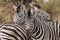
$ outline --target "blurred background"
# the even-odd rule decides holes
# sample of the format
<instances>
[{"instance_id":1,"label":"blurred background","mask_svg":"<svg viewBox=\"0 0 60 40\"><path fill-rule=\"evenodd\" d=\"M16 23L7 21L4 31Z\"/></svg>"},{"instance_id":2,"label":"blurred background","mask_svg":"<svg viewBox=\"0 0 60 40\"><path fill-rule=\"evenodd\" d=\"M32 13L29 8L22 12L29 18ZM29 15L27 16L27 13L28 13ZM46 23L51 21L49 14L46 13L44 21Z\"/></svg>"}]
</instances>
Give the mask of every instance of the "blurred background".
<instances>
[{"instance_id":1,"label":"blurred background","mask_svg":"<svg viewBox=\"0 0 60 40\"><path fill-rule=\"evenodd\" d=\"M33 0L32 4L33 3L40 5L42 9L50 14L51 14L51 19L57 20L56 19L60 22L60 0ZM20 0L0 0L0 23L5 22L12 22L14 13L15 13L13 7L14 4L21 3Z\"/></svg>"}]
</instances>

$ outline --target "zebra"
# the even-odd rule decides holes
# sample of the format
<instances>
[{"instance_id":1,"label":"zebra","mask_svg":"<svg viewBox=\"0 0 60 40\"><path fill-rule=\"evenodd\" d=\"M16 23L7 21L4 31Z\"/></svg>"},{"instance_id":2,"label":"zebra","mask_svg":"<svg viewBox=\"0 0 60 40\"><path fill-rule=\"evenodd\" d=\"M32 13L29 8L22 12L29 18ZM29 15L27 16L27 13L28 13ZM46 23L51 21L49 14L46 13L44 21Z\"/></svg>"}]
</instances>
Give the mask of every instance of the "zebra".
<instances>
[{"instance_id":1,"label":"zebra","mask_svg":"<svg viewBox=\"0 0 60 40\"><path fill-rule=\"evenodd\" d=\"M55 34L54 34L54 29L53 28L52 25L50 26L50 24L49 24L46 21L50 19L50 15L44 11L39 8L38 5L34 5L34 9L36 10L34 12L35 14L34 14L35 20L38 20L34 23L35 25L34 26L36 26L37 25L38 28L37 28L37 30L35 29L37 32L35 33L39 35L38 33L39 31L37 31L37 30L39 30L39 27L38 26L40 26L41 27L42 24L42 28L41 31L43 30L44 32L42 32L42 35L41 35L42 39L37 39L37 40L42 40L44 38L44 34L46 38L46 35L45 35L46 33L44 33L45 32L45 30L47 31L47 30L49 30L48 32L49 32L48 34L51 33L49 36L51 35L51 40L55 40ZM46 25L47 28L45 29L45 26L43 27L43 25ZM50 39L44 39L44 40L50 40ZM35 39L37 35L35 35ZM39 20L41 20L39 21ZM41 22L41 21L43 21ZM41 23L43 23L41 24ZM33 28L34 29L34 27ZM46 23L45 22L46 22ZM48 24L48 25L47 24ZM47 29L47 30L46 30ZM50 31L50 32L49 31ZM43 37L42 36L43 36Z\"/></svg>"},{"instance_id":2,"label":"zebra","mask_svg":"<svg viewBox=\"0 0 60 40\"><path fill-rule=\"evenodd\" d=\"M15 10L16 11L16 14L15 14L14 20L17 23L13 25L11 24L8 25L8 24L4 24L4 26L3 25L0 33L0 38L1 38L1 40L30 40L29 37L31 38L31 40L46 40L47 39L47 40L50 40L51 39L51 40L55 40L55 36L54 36L54 30L53 30L53 27L49 25L47 22L40 20L40 16L38 15L38 13L33 12L31 13L32 8L27 11L24 5L19 5L18 7L17 6ZM33 7L33 11L34 11L34 7ZM48 32L48 33L45 33L45 32ZM46 38L49 37L48 39ZM19 32L19 30L21 31ZM46 36L48 34L48 36ZM15 26L18 25L18 26ZM46 29L45 28L46 27ZM8 31L10 31L8 32ZM16 33L16 32L18 32ZM10 33L8 34L8 33ZM11 34L9 35L9 34ZM15 34L17 34L15 35ZM27 34L29 34L27 35ZM14 35L12 36L12 35ZM15 7L15 6L14 6ZM36 10L35 10L36 11ZM42 18L41 19L42 19ZM45 23L44 23L45 22ZM47 25L48 24L48 25ZM6 33L5 32L6 32ZM20 36L19 35L20 35ZM19 36L19 37L18 37ZM50 37L51 36L51 37Z\"/></svg>"},{"instance_id":3,"label":"zebra","mask_svg":"<svg viewBox=\"0 0 60 40\"><path fill-rule=\"evenodd\" d=\"M47 13L43 11L39 11L40 9L38 8L39 9L37 13L37 10L35 10L35 6L34 6L28 11L28 13L26 14L25 6L23 5L23 6L18 6L23 8L22 11L21 10L16 10L17 13L17 15L15 15L14 20L15 20L15 22L17 22L16 24L18 25L20 25L21 23L17 23L21 21L20 19L23 19L24 22L22 22L22 24L24 24L24 26L27 31L29 30L29 34L32 34L30 36L32 40L55 40L55 34L54 34L55 33L53 28L52 25L49 24L47 21L48 20L44 21L44 19L41 18L45 18L49 20L49 15L47 14L47 15L43 14L43 15L45 15L45 16L41 17L42 15L39 15L42 14L42 12L44 13ZM21 15L22 16L23 15L23 18L22 17L16 17ZM45 33L45 32L48 32L48 33ZM47 34L48 36L46 36ZM47 37L49 38L47 39ZM17 8L20 9L20 8ZM33 10L31 11L31 10ZM41 13L39 14L39 13ZM35 11L34 11L35 10ZM33 11L33 12L32 11ZM31 12L31 13L30 13ZM29 13L30 13L30 14ZM22 15L21 14L22 14ZM24 17L25 17L25 18ZM47 17L47 18L46 17Z\"/></svg>"},{"instance_id":4,"label":"zebra","mask_svg":"<svg viewBox=\"0 0 60 40\"><path fill-rule=\"evenodd\" d=\"M55 26L54 24L55 27L56 37L57 40L59 40L59 24L58 20L55 20L54 22Z\"/></svg>"},{"instance_id":5,"label":"zebra","mask_svg":"<svg viewBox=\"0 0 60 40\"><path fill-rule=\"evenodd\" d=\"M10 23L5 23L1 25L0 34L0 40L27 40L27 33L25 29L17 25Z\"/></svg>"},{"instance_id":6,"label":"zebra","mask_svg":"<svg viewBox=\"0 0 60 40\"><path fill-rule=\"evenodd\" d=\"M14 20L15 20L15 18L16 18L16 24L4 23L1 27L1 29L0 29L0 40L31 40L29 39L29 35L27 35L28 33L27 33L26 29L25 30L24 24L26 19L26 15L25 13L24 10L21 9L26 9L24 7L20 7L25 5L22 5L20 6L20 5L17 7L14 6L16 9L15 10L16 11L16 14L15 14L16 16L14 17ZM27 1L30 3L31 1L30 0L28 1L28 0L26 0ZM17 14L20 16L17 16ZM19 25L17 25L18 23ZM17 16L17 18L16 17ZM24 0L25 1L25 0ZM19 19L18 19L19 18ZM27 37L28 36L28 37Z\"/></svg>"},{"instance_id":7,"label":"zebra","mask_svg":"<svg viewBox=\"0 0 60 40\"><path fill-rule=\"evenodd\" d=\"M24 19L25 17L23 13L22 13L19 15L19 12L20 10L18 11L17 12L15 16L18 14L19 16L18 17L17 19L19 18L22 18L22 19L19 19L19 21L16 22L16 24L5 23L1 26L1 29L0 29L0 38L1 40L30 40L30 38L29 38L30 36L27 35L28 33L27 33L26 29L25 30L24 23L25 23L25 19ZM17 7L17 11L20 6ZM21 22L21 21L23 21ZM22 14L22 15L21 14ZM22 16L22 17L21 17ZM14 17L15 18L15 17ZM20 21L20 22L19 22ZM19 24L18 23L19 23ZM18 25L17 24L18 24ZM11 31L11 32L10 32ZM28 37L27 37L28 36Z\"/></svg>"}]
</instances>

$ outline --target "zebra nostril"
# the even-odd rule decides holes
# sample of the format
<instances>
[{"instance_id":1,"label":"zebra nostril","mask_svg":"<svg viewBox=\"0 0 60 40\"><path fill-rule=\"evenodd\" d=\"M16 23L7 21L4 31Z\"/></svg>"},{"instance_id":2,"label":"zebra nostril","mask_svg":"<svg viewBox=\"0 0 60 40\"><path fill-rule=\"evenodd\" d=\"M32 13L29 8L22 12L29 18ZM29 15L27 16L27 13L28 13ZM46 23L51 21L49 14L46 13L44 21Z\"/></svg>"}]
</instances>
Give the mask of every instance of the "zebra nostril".
<instances>
[{"instance_id":1,"label":"zebra nostril","mask_svg":"<svg viewBox=\"0 0 60 40\"><path fill-rule=\"evenodd\" d=\"M13 18L13 22L16 22L16 18Z\"/></svg>"}]
</instances>

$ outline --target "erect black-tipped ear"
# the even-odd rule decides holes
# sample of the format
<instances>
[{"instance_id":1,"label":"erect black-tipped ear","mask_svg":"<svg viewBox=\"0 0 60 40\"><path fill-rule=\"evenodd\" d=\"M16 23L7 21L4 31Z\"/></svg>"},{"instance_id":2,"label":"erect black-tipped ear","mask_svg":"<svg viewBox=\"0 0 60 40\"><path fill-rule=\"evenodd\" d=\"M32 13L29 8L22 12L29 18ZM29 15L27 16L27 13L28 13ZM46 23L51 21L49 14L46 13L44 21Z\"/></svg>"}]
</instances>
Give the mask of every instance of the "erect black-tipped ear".
<instances>
[{"instance_id":1,"label":"erect black-tipped ear","mask_svg":"<svg viewBox=\"0 0 60 40\"><path fill-rule=\"evenodd\" d=\"M20 5L16 7L18 8L16 9L20 9Z\"/></svg>"},{"instance_id":2,"label":"erect black-tipped ear","mask_svg":"<svg viewBox=\"0 0 60 40\"><path fill-rule=\"evenodd\" d=\"M19 11L20 7L20 5L16 6L18 5L13 5L14 10L17 12Z\"/></svg>"},{"instance_id":3,"label":"erect black-tipped ear","mask_svg":"<svg viewBox=\"0 0 60 40\"><path fill-rule=\"evenodd\" d=\"M20 10L20 6L21 5L17 6L17 10L15 11L19 12Z\"/></svg>"}]
</instances>

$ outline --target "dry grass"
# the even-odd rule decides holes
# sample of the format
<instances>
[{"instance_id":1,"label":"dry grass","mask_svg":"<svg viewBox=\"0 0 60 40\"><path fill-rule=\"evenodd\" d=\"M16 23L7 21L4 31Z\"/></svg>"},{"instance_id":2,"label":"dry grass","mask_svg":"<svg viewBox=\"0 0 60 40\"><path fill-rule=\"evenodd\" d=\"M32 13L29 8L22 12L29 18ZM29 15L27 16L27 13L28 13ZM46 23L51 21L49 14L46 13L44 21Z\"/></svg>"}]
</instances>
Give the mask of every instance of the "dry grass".
<instances>
[{"instance_id":1,"label":"dry grass","mask_svg":"<svg viewBox=\"0 0 60 40\"><path fill-rule=\"evenodd\" d=\"M11 22L13 17L14 12L13 8L13 4L12 3L8 3L0 2L0 22Z\"/></svg>"}]
</instances>

